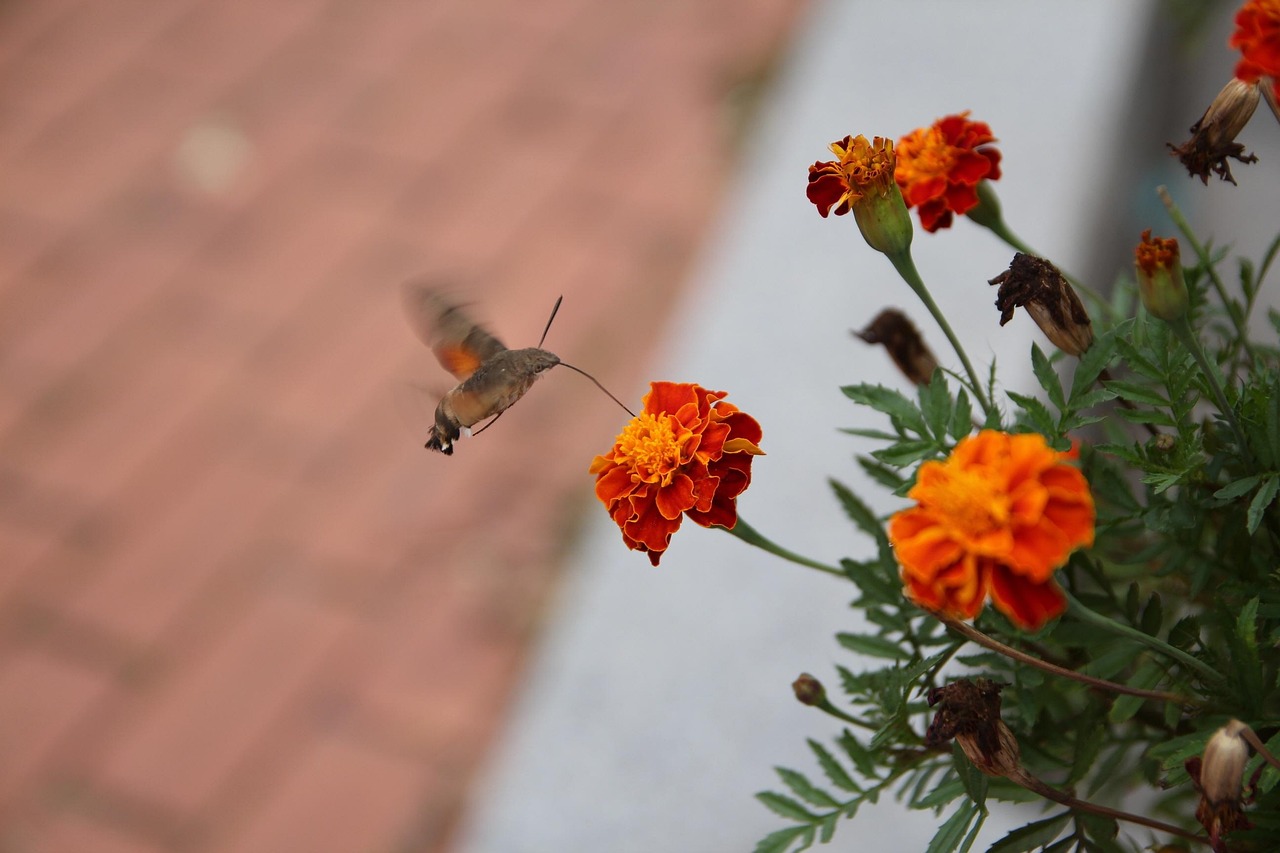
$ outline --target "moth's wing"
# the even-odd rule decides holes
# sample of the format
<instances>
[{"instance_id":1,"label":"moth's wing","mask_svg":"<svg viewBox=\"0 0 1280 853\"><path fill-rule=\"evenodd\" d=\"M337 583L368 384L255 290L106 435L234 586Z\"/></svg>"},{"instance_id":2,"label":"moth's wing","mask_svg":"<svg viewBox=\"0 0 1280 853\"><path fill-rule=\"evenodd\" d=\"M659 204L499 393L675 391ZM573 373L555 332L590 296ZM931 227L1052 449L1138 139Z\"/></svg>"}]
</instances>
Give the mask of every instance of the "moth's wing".
<instances>
[{"instance_id":1,"label":"moth's wing","mask_svg":"<svg viewBox=\"0 0 1280 853\"><path fill-rule=\"evenodd\" d=\"M429 286L410 282L402 288L402 297L407 318L413 331L433 352L442 365L459 380L466 380L483 362L508 349L496 337L470 319L462 309L441 295L439 291Z\"/></svg>"}]
</instances>

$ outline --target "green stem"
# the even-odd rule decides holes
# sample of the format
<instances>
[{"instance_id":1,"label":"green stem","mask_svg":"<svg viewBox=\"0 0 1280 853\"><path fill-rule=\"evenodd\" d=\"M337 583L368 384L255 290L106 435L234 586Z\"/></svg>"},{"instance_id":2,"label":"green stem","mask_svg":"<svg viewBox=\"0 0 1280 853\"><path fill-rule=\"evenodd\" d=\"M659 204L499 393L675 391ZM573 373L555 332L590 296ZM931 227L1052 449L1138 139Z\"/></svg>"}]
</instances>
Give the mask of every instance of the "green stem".
<instances>
[{"instance_id":1,"label":"green stem","mask_svg":"<svg viewBox=\"0 0 1280 853\"><path fill-rule=\"evenodd\" d=\"M1129 626L1119 623L1088 608L1064 590L1068 603L1068 612L1081 621L1112 633L1138 642L1163 655L1173 658L1187 667L1194 670L1207 680L1217 684L1224 680L1223 675L1209 665L1189 654L1154 637Z\"/></svg>"},{"instance_id":2,"label":"green stem","mask_svg":"<svg viewBox=\"0 0 1280 853\"><path fill-rule=\"evenodd\" d=\"M746 543L794 563L842 578L847 578L846 573L841 569L805 557L780 546L765 537L740 517L733 528L724 527L720 528Z\"/></svg>"},{"instance_id":3,"label":"green stem","mask_svg":"<svg viewBox=\"0 0 1280 853\"><path fill-rule=\"evenodd\" d=\"M986 228L1017 252L1037 257L1045 257L1014 234L1003 219L999 201L988 181L983 180L978 186L979 206L967 214L972 221ZM1113 306L1100 294L1071 275L1063 272L1064 276L1074 289L1094 304L1098 309L1111 315L1115 314Z\"/></svg>"},{"instance_id":4,"label":"green stem","mask_svg":"<svg viewBox=\"0 0 1280 853\"><path fill-rule=\"evenodd\" d=\"M1253 459L1244 431L1235 414L1234 410L1226 396L1225 390L1219 381L1216 366L1210 362L1191 327L1187 315L1182 315L1168 324L1183 346L1190 352L1204 376L1219 410L1232 428L1242 456L1252 467Z\"/></svg>"},{"instance_id":5,"label":"green stem","mask_svg":"<svg viewBox=\"0 0 1280 853\"><path fill-rule=\"evenodd\" d=\"M1212 262L1207 249L1197 238L1188 221L1174 202L1165 187L1157 187L1157 192L1171 219L1193 249L1201 265L1205 270L1223 306L1236 329L1238 340L1248 356L1250 363L1256 363L1257 357L1253 350L1247 334L1246 318L1243 313L1228 297L1225 285Z\"/></svg>"},{"instance_id":6,"label":"green stem","mask_svg":"<svg viewBox=\"0 0 1280 853\"><path fill-rule=\"evenodd\" d=\"M987 416L988 421L998 421L999 415L985 395L982 384L967 355L945 316L933 299L916 268L908 248L900 253L886 255L899 274L912 289L924 304L951 344L962 364L969 378L971 389Z\"/></svg>"}]
</instances>

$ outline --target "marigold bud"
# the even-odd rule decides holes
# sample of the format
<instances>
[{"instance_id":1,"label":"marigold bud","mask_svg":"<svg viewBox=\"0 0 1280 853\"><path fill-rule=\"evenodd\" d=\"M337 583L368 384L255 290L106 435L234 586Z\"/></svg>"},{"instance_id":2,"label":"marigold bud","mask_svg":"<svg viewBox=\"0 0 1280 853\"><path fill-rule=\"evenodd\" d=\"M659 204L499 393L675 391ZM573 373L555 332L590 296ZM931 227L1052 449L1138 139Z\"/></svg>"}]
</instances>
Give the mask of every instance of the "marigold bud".
<instances>
[{"instance_id":1,"label":"marigold bud","mask_svg":"<svg viewBox=\"0 0 1280 853\"><path fill-rule=\"evenodd\" d=\"M849 136L828 146L838 160L816 162L809 169L807 195L825 219L831 212L838 216L851 211L862 234L870 247L890 256L899 256L906 252L911 242L913 231L906 205L895 179L895 154L892 140L876 137L871 141L860 135L856 137Z\"/></svg>"},{"instance_id":2,"label":"marigold bud","mask_svg":"<svg viewBox=\"0 0 1280 853\"><path fill-rule=\"evenodd\" d=\"M939 365L936 358L924 341L920 333L904 313L895 309L885 309L878 314L866 328L852 333L869 344L882 344L899 370L915 385L926 385Z\"/></svg>"},{"instance_id":3,"label":"marigold bud","mask_svg":"<svg viewBox=\"0 0 1280 853\"><path fill-rule=\"evenodd\" d=\"M1216 96L1202 117L1190 129L1192 137L1180 146L1169 145L1173 154L1177 156L1193 177L1200 177L1203 183L1207 184L1210 172L1217 174L1221 180L1236 183L1227 161L1229 157L1246 164L1256 162L1258 158L1252 154L1244 155L1244 146L1234 141L1253 115L1260 99L1259 85L1233 78Z\"/></svg>"},{"instance_id":4,"label":"marigold bud","mask_svg":"<svg viewBox=\"0 0 1280 853\"><path fill-rule=\"evenodd\" d=\"M807 673L802 673L792 684L793 690L797 700L803 704L810 706L817 706L823 704L826 700L825 688L818 679Z\"/></svg>"},{"instance_id":5,"label":"marigold bud","mask_svg":"<svg viewBox=\"0 0 1280 853\"><path fill-rule=\"evenodd\" d=\"M1000 285L996 303L1001 312L1000 326L1004 326L1012 317L1017 306L1024 308L1053 344L1066 353L1079 357L1092 345L1094 337L1090 319L1074 290L1063 274L1051 262L1035 256L1017 252L1008 270L988 282L992 285Z\"/></svg>"},{"instance_id":6,"label":"marigold bud","mask_svg":"<svg viewBox=\"0 0 1280 853\"><path fill-rule=\"evenodd\" d=\"M1137 277L1141 299L1145 308L1154 316L1167 322L1171 322L1183 316L1188 308L1189 298L1183 275L1178 241L1172 238L1152 238L1150 229L1146 229L1135 251Z\"/></svg>"}]
</instances>

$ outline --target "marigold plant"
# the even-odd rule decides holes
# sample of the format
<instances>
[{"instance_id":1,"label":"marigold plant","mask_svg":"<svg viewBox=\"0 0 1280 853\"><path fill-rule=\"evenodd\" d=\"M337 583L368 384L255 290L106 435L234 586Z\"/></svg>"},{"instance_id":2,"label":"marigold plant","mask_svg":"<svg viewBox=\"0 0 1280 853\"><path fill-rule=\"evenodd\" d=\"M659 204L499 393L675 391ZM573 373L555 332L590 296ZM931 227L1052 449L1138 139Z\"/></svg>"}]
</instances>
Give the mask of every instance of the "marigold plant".
<instances>
[{"instance_id":1,"label":"marigold plant","mask_svg":"<svg viewBox=\"0 0 1280 853\"><path fill-rule=\"evenodd\" d=\"M701 386L657 383L609 453L595 459L596 491L630 547L657 563L685 516L846 585L858 615L835 641L847 658L824 683L817 665L793 681L792 696L833 724L831 741L808 740L813 770L778 768L781 789L756 795L787 824L761 840L756 853L783 853L831 840L841 826L890 794L939 824L928 853L972 849L981 837L998 853L1206 849L1221 853L1280 850L1280 591L1280 312L1257 321L1265 282L1280 254L1280 234L1259 258L1242 258L1201 238L1163 190L1164 214L1131 234L1132 263L1109 293L1081 281L1019 239L1007 225L992 185L1003 167L990 127L959 111L900 137L850 135L828 146L835 159L809 165L805 194L818 211L811 224L834 240L853 239L845 212L906 287L888 306L870 301L890 284L859 272L866 313L849 323L902 367L903 390L854 381L840 391L883 422L844 429L861 442L860 470L891 494L893 510L881 513L834 477L831 490L867 546L861 556L830 563L785 547L737 516L762 433L758 423ZM960 330L972 336L1029 316L1050 344L1031 347L1032 387L1004 386L994 365L976 366L913 262L910 205L917 208L924 231L935 232L963 214L1010 247L1007 270L947 270L947 287L999 288L990 328ZM1240 78L1223 89L1178 153L1193 177L1230 176L1225 159L1253 163L1234 138L1255 116L1259 86L1280 71L1280 2L1251 0L1240 9L1231 43L1241 50ZM997 839L982 835L993 802L1025 811L1026 823ZM932 322L923 332L897 305L910 292ZM948 348L935 350L927 340L939 331ZM1277 182L1275 169L1246 178ZM1280 224L1276 209L1254 213Z\"/></svg>"}]
</instances>

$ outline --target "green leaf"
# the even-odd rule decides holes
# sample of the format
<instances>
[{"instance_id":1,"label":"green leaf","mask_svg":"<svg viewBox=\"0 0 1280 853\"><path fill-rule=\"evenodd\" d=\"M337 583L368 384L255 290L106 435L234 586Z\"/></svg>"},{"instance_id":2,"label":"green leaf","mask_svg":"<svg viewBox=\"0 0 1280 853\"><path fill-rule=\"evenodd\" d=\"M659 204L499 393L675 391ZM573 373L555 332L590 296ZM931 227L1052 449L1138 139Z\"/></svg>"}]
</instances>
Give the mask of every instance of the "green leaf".
<instances>
[{"instance_id":1,"label":"green leaf","mask_svg":"<svg viewBox=\"0 0 1280 853\"><path fill-rule=\"evenodd\" d=\"M842 647L855 652L873 657L895 660L905 660L911 658L912 652L903 648L896 642L880 636L862 635L842 632L835 636Z\"/></svg>"},{"instance_id":2,"label":"green leaf","mask_svg":"<svg viewBox=\"0 0 1280 853\"><path fill-rule=\"evenodd\" d=\"M939 446L931 440L904 440L889 448L872 451L871 455L880 462L897 467L904 467L920 460L936 455Z\"/></svg>"},{"instance_id":3,"label":"green leaf","mask_svg":"<svg viewBox=\"0 0 1280 853\"><path fill-rule=\"evenodd\" d=\"M829 808L839 808L842 804L826 792L815 786L802 774L796 771L780 767L774 767L775 771L783 783L787 785L796 796L813 805Z\"/></svg>"},{"instance_id":4,"label":"green leaf","mask_svg":"<svg viewBox=\"0 0 1280 853\"><path fill-rule=\"evenodd\" d=\"M965 791L973 802L981 807L985 802L988 789L988 777L979 770L965 755L958 743L952 742L953 766L958 777L964 786Z\"/></svg>"},{"instance_id":5,"label":"green leaf","mask_svg":"<svg viewBox=\"0 0 1280 853\"><path fill-rule=\"evenodd\" d=\"M1006 395L1025 412L1031 424L1040 432L1051 435L1057 432L1055 419L1043 402L1034 397L1009 391Z\"/></svg>"},{"instance_id":6,"label":"green leaf","mask_svg":"<svg viewBox=\"0 0 1280 853\"><path fill-rule=\"evenodd\" d=\"M1126 681L1128 686L1140 689L1152 689L1158 684L1165 674L1163 667L1153 661L1148 660L1138 667L1133 676ZM1108 719L1114 724L1122 723L1132 718L1146 700L1140 697L1126 694L1116 698L1108 715Z\"/></svg>"},{"instance_id":7,"label":"green leaf","mask_svg":"<svg viewBox=\"0 0 1280 853\"><path fill-rule=\"evenodd\" d=\"M840 746L849 757L860 774L868 778L874 777L875 769L875 758L869 749L860 742L849 730L845 729L837 741Z\"/></svg>"},{"instance_id":8,"label":"green leaf","mask_svg":"<svg viewBox=\"0 0 1280 853\"><path fill-rule=\"evenodd\" d=\"M1273 475L1265 479L1249 506L1247 513L1247 530L1251 535L1255 533L1261 522L1265 512L1274 501L1280 488L1280 479Z\"/></svg>"},{"instance_id":9,"label":"green leaf","mask_svg":"<svg viewBox=\"0 0 1280 853\"><path fill-rule=\"evenodd\" d=\"M926 436L928 432L924 418L914 402L895 390L878 385L860 384L841 388L845 395L856 402L867 406L888 415L904 428L920 436Z\"/></svg>"},{"instance_id":10,"label":"green leaf","mask_svg":"<svg viewBox=\"0 0 1280 853\"><path fill-rule=\"evenodd\" d=\"M1068 811L1032 823L1011 831L988 848L987 853L1026 853L1046 846L1058 836L1071 820L1072 813Z\"/></svg>"},{"instance_id":11,"label":"green leaf","mask_svg":"<svg viewBox=\"0 0 1280 853\"><path fill-rule=\"evenodd\" d=\"M952 403L949 389L940 370L935 372L931 381L918 387L918 394L921 410L929 427L930 435L939 441L945 441L948 423L951 417Z\"/></svg>"},{"instance_id":12,"label":"green leaf","mask_svg":"<svg viewBox=\"0 0 1280 853\"><path fill-rule=\"evenodd\" d=\"M1082 394L1091 393L1099 377L1110 361L1115 349L1115 339L1119 330L1115 330L1095 339L1092 346L1081 356L1074 375L1070 392L1069 401L1072 408L1087 408L1094 404L1082 402Z\"/></svg>"},{"instance_id":13,"label":"green leaf","mask_svg":"<svg viewBox=\"0 0 1280 853\"><path fill-rule=\"evenodd\" d=\"M825 747L814 739L808 739L807 742L817 759L825 775L834 785L843 790L854 793L862 793L861 789L848 774L843 767Z\"/></svg>"},{"instance_id":14,"label":"green leaf","mask_svg":"<svg viewBox=\"0 0 1280 853\"><path fill-rule=\"evenodd\" d=\"M802 844L797 850L803 850L813 844L814 830L812 826L801 825L786 828L773 832L757 843L754 849L754 853L785 853L795 841L802 840Z\"/></svg>"},{"instance_id":15,"label":"green leaf","mask_svg":"<svg viewBox=\"0 0 1280 853\"><path fill-rule=\"evenodd\" d=\"M755 795L758 800L773 812L789 819L805 823L812 823L818 821L818 816L810 812L800 803L788 797L769 791L763 791Z\"/></svg>"},{"instance_id":16,"label":"green leaf","mask_svg":"<svg viewBox=\"0 0 1280 853\"><path fill-rule=\"evenodd\" d=\"M1116 393L1119 397L1132 403L1144 404L1165 407L1171 406L1170 400L1153 388L1121 380L1104 381L1104 387Z\"/></svg>"},{"instance_id":17,"label":"green leaf","mask_svg":"<svg viewBox=\"0 0 1280 853\"><path fill-rule=\"evenodd\" d=\"M1230 500L1241 496L1253 490L1262 479L1262 475L1250 475L1233 481L1215 492L1213 496L1221 500Z\"/></svg>"},{"instance_id":18,"label":"green leaf","mask_svg":"<svg viewBox=\"0 0 1280 853\"><path fill-rule=\"evenodd\" d=\"M966 436L973 431L973 417L972 404L967 391L962 387L958 392L952 412L951 421L948 430L950 437L957 440Z\"/></svg>"},{"instance_id":19,"label":"green leaf","mask_svg":"<svg viewBox=\"0 0 1280 853\"><path fill-rule=\"evenodd\" d=\"M1051 362L1038 345L1033 343L1031 353L1033 372L1041 386L1045 391L1050 401L1061 411L1065 409L1065 397L1061 382Z\"/></svg>"},{"instance_id":20,"label":"green leaf","mask_svg":"<svg viewBox=\"0 0 1280 853\"><path fill-rule=\"evenodd\" d=\"M886 534L880 521L866 503L857 496L846 486L834 479L829 479L828 483L838 498L846 514L858 528L879 542L887 540Z\"/></svg>"},{"instance_id":21,"label":"green leaf","mask_svg":"<svg viewBox=\"0 0 1280 853\"><path fill-rule=\"evenodd\" d=\"M926 849L926 853L949 853L958 849L971 823L977 812L977 806L970 801L963 801L952 816L941 825Z\"/></svg>"}]
</instances>

